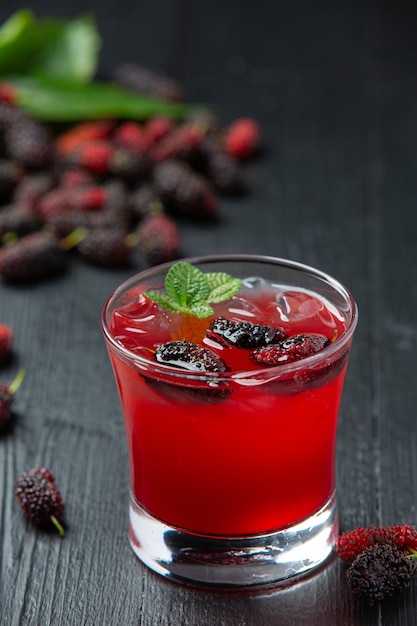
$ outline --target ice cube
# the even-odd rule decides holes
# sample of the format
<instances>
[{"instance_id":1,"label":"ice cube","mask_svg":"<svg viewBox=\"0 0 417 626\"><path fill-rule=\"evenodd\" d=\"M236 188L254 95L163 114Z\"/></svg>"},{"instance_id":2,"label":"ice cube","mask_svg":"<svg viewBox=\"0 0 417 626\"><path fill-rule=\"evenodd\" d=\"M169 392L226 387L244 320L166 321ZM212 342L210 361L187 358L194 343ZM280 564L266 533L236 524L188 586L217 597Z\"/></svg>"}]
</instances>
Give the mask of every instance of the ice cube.
<instances>
[{"instance_id":1,"label":"ice cube","mask_svg":"<svg viewBox=\"0 0 417 626\"><path fill-rule=\"evenodd\" d=\"M276 301L274 307L283 322L291 322L309 319L316 316L321 311L325 308L324 303L303 291L291 291L281 291L276 297Z\"/></svg>"}]
</instances>

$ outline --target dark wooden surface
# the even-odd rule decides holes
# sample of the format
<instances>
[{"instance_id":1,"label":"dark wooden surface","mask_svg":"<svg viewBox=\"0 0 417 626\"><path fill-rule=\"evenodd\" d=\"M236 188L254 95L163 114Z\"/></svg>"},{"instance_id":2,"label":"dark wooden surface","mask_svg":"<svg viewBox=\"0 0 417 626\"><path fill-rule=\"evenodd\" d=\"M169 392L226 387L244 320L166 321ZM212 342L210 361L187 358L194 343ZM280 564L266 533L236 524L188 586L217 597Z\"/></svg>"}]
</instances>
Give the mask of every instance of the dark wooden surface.
<instances>
[{"instance_id":1,"label":"dark wooden surface","mask_svg":"<svg viewBox=\"0 0 417 626\"><path fill-rule=\"evenodd\" d=\"M415 3L379 1L253 2L246 0L147 0L136 2L93 2L104 43L101 55L101 73L107 76L118 62L135 59L168 72L183 81L190 101L213 103L224 123L244 114L258 118L263 126L263 155L247 167L253 193L241 200L221 200L221 221L215 225L181 223L184 251L187 255L234 251L282 256L312 264L344 281L356 298L361 312L342 404L338 441L338 497L342 530L369 524L417 522L416 368L417 364L417 11ZM0 374L8 382L19 365L28 371L17 397L15 427L0 439L1 624L7 626L305 626L404 626L417 624L417 585L382 605L369 608L359 605L351 596L344 579L344 569L335 557L313 576L294 586L257 593L194 590L169 583L146 570L134 557L127 540L128 479L123 425L115 387L98 324L100 308L108 293L133 270L103 271L75 261L66 277L27 288L0 286L0 321L12 324L16 335L16 361ZM14 480L19 473L39 464L53 469L66 502L67 533L64 539L37 530L26 522L13 496ZM77 16L84 8L83 3L67 1L30 3L39 15ZM22 4L1 0L0 21Z\"/></svg>"}]
</instances>

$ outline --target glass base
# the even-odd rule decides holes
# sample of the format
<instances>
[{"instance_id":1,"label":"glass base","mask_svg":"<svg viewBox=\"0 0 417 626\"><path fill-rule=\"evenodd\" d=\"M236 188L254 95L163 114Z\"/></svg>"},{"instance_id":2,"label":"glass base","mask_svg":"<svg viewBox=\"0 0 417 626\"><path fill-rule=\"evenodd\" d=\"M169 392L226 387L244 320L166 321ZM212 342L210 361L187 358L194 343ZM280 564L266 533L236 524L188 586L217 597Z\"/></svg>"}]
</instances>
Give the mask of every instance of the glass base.
<instances>
[{"instance_id":1,"label":"glass base","mask_svg":"<svg viewBox=\"0 0 417 626\"><path fill-rule=\"evenodd\" d=\"M335 493L327 503L311 516L291 527L270 534L228 538L196 535L172 527L151 516L137 502L131 495L130 506L129 539L134 552L142 562L155 572L176 581L209 585L232 586L245 586L268 585L272 583L283 583L308 572L322 563L331 553L338 535L338 520Z\"/></svg>"}]
</instances>

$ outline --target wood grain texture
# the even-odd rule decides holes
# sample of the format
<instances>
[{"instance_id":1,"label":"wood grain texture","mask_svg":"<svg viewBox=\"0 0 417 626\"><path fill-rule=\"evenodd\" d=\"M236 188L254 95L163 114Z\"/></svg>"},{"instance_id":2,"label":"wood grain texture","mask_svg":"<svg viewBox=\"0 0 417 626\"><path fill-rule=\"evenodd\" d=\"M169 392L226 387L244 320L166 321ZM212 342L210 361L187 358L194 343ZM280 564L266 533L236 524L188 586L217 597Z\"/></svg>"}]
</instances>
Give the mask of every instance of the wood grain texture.
<instances>
[{"instance_id":1,"label":"wood grain texture","mask_svg":"<svg viewBox=\"0 0 417 626\"><path fill-rule=\"evenodd\" d=\"M238 0L148 0L138 3L92 2L104 40L100 72L107 77L118 62L135 59L173 74L184 82L190 101L213 103L225 123L243 114L257 117L262 124L264 149L258 160L246 166L252 190L246 198L221 201L219 223L180 222L184 252L188 255L236 251L288 257L317 266L345 282L359 303L360 317L343 398L338 436L338 494L341 529L380 523L417 523L417 436L415 427L417 344L417 82L415 78L417 14L416 4L371 1L254 3ZM290 587L254 593L198 590L171 584L148 571L133 555L127 541L127 459L121 412L98 321L103 300L132 270L104 271L74 261L65 277L24 289L0 285L0 321L12 324L16 335L16 359L1 371L1 380L11 380L17 367L24 367L28 374L16 398L14 427L0 439L0 624L7 626L266 626L410 626L416 623L417 586L372 609L356 603L346 586L344 569L335 556L318 573ZM38 530L26 522L13 496L14 481L19 472L42 463L53 470L66 501L67 532L64 539ZM76 16L82 9L80 3L67 0L58 4L48 1L30 3L40 15ZM21 5L11 0L1 1L0 21Z\"/></svg>"}]
</instances>

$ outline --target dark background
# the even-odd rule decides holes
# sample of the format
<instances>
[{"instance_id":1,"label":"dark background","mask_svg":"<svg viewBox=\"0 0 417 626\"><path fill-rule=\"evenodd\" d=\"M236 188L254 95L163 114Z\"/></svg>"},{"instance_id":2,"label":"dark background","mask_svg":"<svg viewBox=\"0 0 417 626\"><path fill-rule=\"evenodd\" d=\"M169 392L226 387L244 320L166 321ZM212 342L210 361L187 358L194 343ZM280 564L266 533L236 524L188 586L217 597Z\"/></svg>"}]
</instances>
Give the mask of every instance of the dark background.
<instances>
[{"instance_id":1,"label":"dark background","mask_svg":"<svg viewBox=\"0 0 417 626\"><path fill-rule=\"evenodd\" d=\"M234 0L159 0L137 2L123 1L91 4L103 40L99 76L108 78L119 62L134 60L165 71L183 83L189 101L211 103L225 124L240 116L255 116L262 125L262 153L245 167L252 192L242 199L221 199L218 223L180 222L184 254L231 252L261 253L291 258L316 266L345 282L358 301L360 316L344 394L338 438L338 496L342 531L360 525L417 522L417 438L416 434L417 274L417 155L417 4L409 2L342 1L254 2ZM334 556L318 574L293 587L261 593L201 591L175 586L148 572L134 557L127 542L127 466L123 427L116 391L98 324L100 307L113 288L132 273L132 269L106 271L75 261L66 277L25 288L0 285L0 321L12 324L16 335L16 359L1 375L10 381L19 365L28 372L16 399L16 421L12 431L0 439L0 535L0 622L8 626L134 626L170 626L411 625L417 622L417 586L373 608L362 607L351 596L345 582L343 567ZM12 492L17 474L39 464L53 469L66 502L67 533L64 539L33 529L22 516ZM30 5L37 15L75 17L86 10L82 2L38 2ZM1 0L0 22L24 5Z\"/></svg>"}]
</instances>

